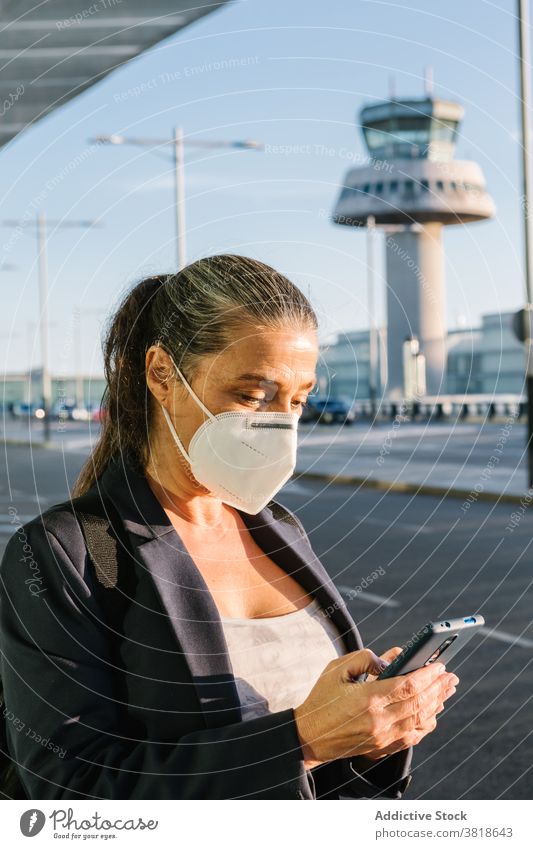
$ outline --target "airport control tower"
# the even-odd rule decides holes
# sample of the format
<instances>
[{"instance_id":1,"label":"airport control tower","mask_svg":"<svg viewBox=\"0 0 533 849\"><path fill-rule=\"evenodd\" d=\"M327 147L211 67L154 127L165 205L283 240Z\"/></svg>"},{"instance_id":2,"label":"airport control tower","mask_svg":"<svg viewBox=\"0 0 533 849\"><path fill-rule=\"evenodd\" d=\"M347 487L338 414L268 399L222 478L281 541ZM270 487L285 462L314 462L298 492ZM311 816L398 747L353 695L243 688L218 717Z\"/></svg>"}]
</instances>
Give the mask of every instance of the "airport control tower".
<instances>
[{"instance_id":1,"label":"airport control tower","mask_svg":"<svg viewBox=\"0 0 533 849\"><path fill-rule=\"evenodd\" d=\"M453 160L458 128L464 112L458 103L436 99L429 93L423 99L393 99L364 107L360 113L360 124L370 159L370 163L347 172L332 218L335 223L350 226L386 225L387 334L388 368L387 395L392 401L404 397L403 346L407 337L417 339L426 364L425 378L427 395L436 395L446 391L446 329L444 295L442 225L466 223L493 217L495 205L486 190L482 171L476 162Z\"/></svg>"}]
</instances>

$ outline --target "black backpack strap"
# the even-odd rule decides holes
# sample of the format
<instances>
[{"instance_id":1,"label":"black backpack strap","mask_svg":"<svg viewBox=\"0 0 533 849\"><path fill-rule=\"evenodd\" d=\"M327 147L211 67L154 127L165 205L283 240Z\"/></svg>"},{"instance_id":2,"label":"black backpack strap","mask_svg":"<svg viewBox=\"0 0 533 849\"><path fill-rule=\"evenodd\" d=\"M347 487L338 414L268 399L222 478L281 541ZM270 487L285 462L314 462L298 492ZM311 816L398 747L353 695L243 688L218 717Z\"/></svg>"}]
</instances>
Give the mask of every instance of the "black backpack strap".
<instances>
[{"instance_id":1,"label":"black backpack strap","mask_svg":"<svg viewBox=\"0 0 533 849\"><path fill-rule=\"evenodd\" d=\"M115 633L120 631L122 619L126 610L130 606L136 582L133 566L133 554L121 518L112 503L94 489L71 501L72 508L79 522L84 538L95 581L94 588L97 599L103 609L107 626Z\"/></svg>"},{"instance_id":2,"label":"black backpack strap","mask_svg":"<svg viewBox=\"0 0 533 849\"><path fill-rule=\"evenodd\" d=\"M307 536L303 526L300 521L294 514L281 504L275 500L271 500L266 506L271 510L273 517L277 520L285 522L294 526L304 538Z\"/></svg>"},{"instance_id":3,"label":"black backpack strap","mask_svg":"<svg viewBox=\"0 0 533 849\"><path fill-rule=\"evenodd\" d=\"M108 512L108 505L96 499L72 506L80 524L91 563L92 563L97 580L103 587L110 588L116 587L118 582L118 567L119 547L120 543L113 527L113 522Z\"/></svg>"},{"instance_id":4,"label":"black backpack strap","mask_svg":"<svg viewBox=\"0 0 533 849\"><path fill-rule=\"evenodd\" d=\"M129 601L127 594L121 594L117 589L122 564L131 575L131 564L124 534L121 534L121 520L113 506L96 491L91 490L87 493L71 501L71 506L79 521L96 579L95 586L99 601L104 611L106 623L111 629L113 650L118 664L118 642L121 618ZM0 798L15 799L28 799L15 765L8 753L5 716L1 715L0 720ZM0 707L4 712L4 698L2 682L0 678Z\"/></svg>"},{"instance_id":5,"label":"black backpack strap","mask_svg":"<svg viewBox=\"0 0 533 849\"><path fill-rule=\"evenodd\" d=\"M121 519L113 505L96 491L91 491L73 500L72 507L80 523L93 573L95 595L103 612L104 620L101 624L109 641L113 666L115 694L118 706L126 704L128 696L120 651L123 633L123 621L135 594L136 578L133 566L133 554L129 546Z\"/></svg>"}]
</instances>

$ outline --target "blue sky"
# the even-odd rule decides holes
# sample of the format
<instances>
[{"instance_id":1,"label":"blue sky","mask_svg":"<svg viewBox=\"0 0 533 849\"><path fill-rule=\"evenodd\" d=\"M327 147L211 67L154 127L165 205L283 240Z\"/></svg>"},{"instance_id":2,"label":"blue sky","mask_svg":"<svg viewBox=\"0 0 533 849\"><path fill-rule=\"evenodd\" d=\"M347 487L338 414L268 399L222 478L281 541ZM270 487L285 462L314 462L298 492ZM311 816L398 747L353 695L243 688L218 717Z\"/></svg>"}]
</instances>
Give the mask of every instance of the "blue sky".
<instances>
[{"instance_id":1,"label":"blue sky","mask_svg":"<svg viewBox=\"0 0 533 849\"><path fill-rule=\"evenodd\" d=\"M45 192L42 208L50 218L102 218L101 230L52 232L49 241L51 367L54 372L73 373L77 331L72 312L82 306L82 367L94 374L101 370L100 337L102 322L126 288L145 275L174 268L173 168L167 159L133 147L91 147L88 140L102 132L167 138L178 123L190 139L256 139L268 146L266 151L206 150L189 147L186 158L188 261L220 251L251 255L277 267L308 292L319 315L323 340L338 331L367 327L365 235L327 221L352 155L365 152L355 121L360 105L387 97L392 76L397 96L422 96L425 65L433 66L436 96L460 101L466 110L456 157L479 161L498 210L494 221L447 228L445 235L448 326L477 322L482 313L519 308L523 299L519 166L515 0L469 0L386 2L379 0L334 0L328 3L305 0L238 0L156 46L20 136L0 153L2 180L2 219L23 217L37 195ZM7 371L19 370L39 361L35 324L38 315L35 243L29 234L17 238L4 226L0 232L0 254L14 268L2 272L0 333ZM379 239L377 305L382 321L384 317L383 245Z\"/></svg>"}]
</instances>

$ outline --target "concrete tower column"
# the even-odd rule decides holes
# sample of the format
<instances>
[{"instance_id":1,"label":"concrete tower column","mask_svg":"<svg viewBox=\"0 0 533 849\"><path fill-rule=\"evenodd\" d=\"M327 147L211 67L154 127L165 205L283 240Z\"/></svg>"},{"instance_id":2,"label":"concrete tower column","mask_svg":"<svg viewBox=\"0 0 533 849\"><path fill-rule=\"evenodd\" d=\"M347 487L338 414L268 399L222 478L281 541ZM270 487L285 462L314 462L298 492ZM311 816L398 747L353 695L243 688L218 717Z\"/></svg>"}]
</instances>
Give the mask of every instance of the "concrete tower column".
<instances>
[{"instance_id":1,"label":"concrete tower column","mask_svg":"<svg viewBox=\"0 0 533 849\"><path fill-rule=\"evenodd\" d=\"M426 360L426 383L428 395L437 395L445 390L446 364L446 332L445 315L442 228L441 223L429 223L422 225L407 226L403 229L386 234L387 323L389 339L395 340L396 344L388 344L388 369L387 392L391 400L400 400L404 394L404 377L400 346L406 338L414 336L419 340L421 352Z\"/></svg>"}]
</instances>

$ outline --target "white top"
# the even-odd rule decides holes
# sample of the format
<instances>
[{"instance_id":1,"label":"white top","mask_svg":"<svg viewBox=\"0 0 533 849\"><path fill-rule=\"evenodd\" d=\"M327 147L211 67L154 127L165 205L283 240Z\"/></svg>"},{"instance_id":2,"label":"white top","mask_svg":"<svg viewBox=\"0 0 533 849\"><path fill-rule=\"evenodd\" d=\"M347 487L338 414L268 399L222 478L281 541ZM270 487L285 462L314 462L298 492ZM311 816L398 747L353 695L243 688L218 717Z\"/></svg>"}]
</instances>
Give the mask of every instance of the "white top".
<instances>
[{"instance_id":1,"label":"white top","mask_svg":"<svg viewBox=\"0 0 533 849\"><path fill-rule=\"evenodd\" d=\"M285 615L257 618L241 618L221 617L222 624L239 696L243 720L253 718L300 705L308 695L326 665L333 659L346 653L346 649L339 631L321 607L319 601L315 599L305 607Z\"/></svg>"}]
</instances>

